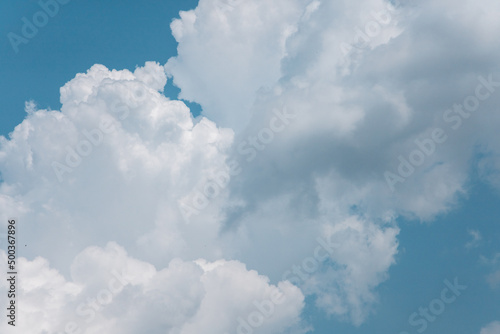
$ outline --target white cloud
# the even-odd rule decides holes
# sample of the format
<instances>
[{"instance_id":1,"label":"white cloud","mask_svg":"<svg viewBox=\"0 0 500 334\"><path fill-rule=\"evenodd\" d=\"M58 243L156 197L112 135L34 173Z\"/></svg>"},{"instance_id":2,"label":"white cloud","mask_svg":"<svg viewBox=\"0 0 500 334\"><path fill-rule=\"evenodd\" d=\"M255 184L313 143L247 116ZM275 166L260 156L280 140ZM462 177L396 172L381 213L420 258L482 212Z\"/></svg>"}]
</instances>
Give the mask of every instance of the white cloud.
<instances>
[{"instance_id":1,"label":"white cloud","mask_svg":"<svg viewBox=\"0 0 500 334\"><path fill-rule=\"evenodd\" d=\"M112 239L124 245L128 252L157 266L165 266L177 257L187 260L203 257L212 261L222 258L237 258L279 281L286 267L275 265L280 262L289 263L302 258L314 249L316 236L320 235L322 220L311 220L312 225L303 224L303 219L310 220L308 205L303 206L304 212L302 216L285 215L270 201L268 206L248 215L240 222L245 226L242 230L230 228L225 219L231 214L225 209L236 198L228 199L228 188L208 207L186 224L179 209L178 200L187 196L218 172L227 169L226 163L232 141L232 132L202 118L196 124L183 103L169 100L157 92L166 79L160 66L149 63L133 72L109 70L100 65L93 66L86 74L80 74L61 89L62 112L40 110L33 104L27 105L28 117L13 132L10 139L3 138L0 159L4 181L1 185L3 212L18 217L21 237L29 244L24 253L29 257L43 256L66 277L70 274L69 266L80 251L91 245L103 245ZM302 195L315 197L315 190L309 194L290 193L284 201L279 199L285 210ZM290 240L300 240L292 255L279 248L288 244ZM378 280L373 283L361 283L370 295ZM54 161L68 167L57 174L54 169ZM93 275L77 282L91 286ZM271 229L278 232L271 237L264 236L261 232ZM359 314L363 305L346 304ZM260 244L259 256L255 256L255 244ZM396 250L389 247L387 256L392 257ZM336 283L340 289L346 288L345 281ZM112 126L102 126L103 120L112 122ZM386 268L383 264L378 270L381 276ZM84 142L90 142L90 148L83 146ZM360 299L371 303L371 298Z\"/></svg>"},{"instance_id":2,"label":"white cloud","mask_svg":"<svg viewBox=\"0 0 500 334\"><path fill-rule=\"evenodd\" d=\"M445 111L474 93L480 75L486 78L492 73L497 81L494 63L499 50L496 44L489 43L484 33L499 28L491 15L499 4L486 0L479 3L470 1L464 6L457 7L448 1L425 1L416 6L401 2L398 9L383 0L367 0L362 2L330 1L293 2L292 8L300 6L301 15L290 17L284 14L294 33L287 36L283 52L275 50L275 56L281 60L254 67L269 73L281 73L281 77L256 84L245 81L245 86L233 85L235 72L217 64L236 64L239 70L253 67L240 64L255 64L253 52L239 51L223 32L256 52L267 49L267 40L277 36L272 34L263 41L259 30L243 29L241 17L243 10L249 18L259 11L259 23L280 27L259 3L239 1L233 9L221 10L217 5L219 1L202 1L198 8L173 24L174 35L178 35L180 55L194 53L204 58L181 62L173 57L166 66L185 94L199 103L214 120L224 122L230 117L236 117L235 111L224 106L228 99L207 102L202 94L235 96L230 89L242 91L255 101L251 111L252 121L236 143L260 130L275 107L286 107L300 116L298 121L283 134L284 140L274 142L261 154L263 163L259 165L264 185L270 183L265 171L274 167L290 170L285 177L304 180L304 170L308 174L335 171L339 177L351 183L363 183L367 205L397 212L416 219L431 220L438 214L450 210L466 190L470 159L474 155L477 143L497 143L494 131L474 131L486 125L489 129L493 108L500 95L493 93L481 106L481 112L462 122L464 126L455 132L443 118ZM383 175L385 171L396 171L399 164L398 155L407 158L417 147L414 140L424 140L437 127L443 128L449 140L436 146L436 153L430 155L403 184L397 183L397 194L390 194ZM365 38L369 40L346 57L341 47ZM185 81L210 77L210 87L207 91ZM449 68L449 58L466 65ZM227 47L207 49L215 43L224 43ZM442 39L457 45L444 48ZM423 34L415 32L426 31L433 26L433 33ZM217 58L204 56L211 53L217 51ZM468 31L465 36L458 38L459 31ZM255 94L256 86L267 88ZM448 6L451 15L442 16ZM245 117L246 111L239 111L237 115ZM189 74L195 66L197 75ZM281 6L280 2L273 2L272 6ZM458 49L464 50L465 54L454 52ZM281 45L278 38L273 45Z\"/></svg>"},{"instance_id":3,"label":"white cloud","mask_svg":"<svg viewBox=\"0 0 500 334\"><path fill-rule=\"evenodd\" d=\"M17 217L18 238L27 244L22 254L35 260L21 259L23 307L19 317L25 320L22 326L48 331L62 331L73 319L89 333L134 333L144 328L144 322L151 323L150 332L164 332L166 328L182 333L208 333L235 332L239 326L259 327L263 333L285 332L303 333L300 317L304 299L300 290L286 281L271 285L267 278L247 269L241 262L219 260L235 253L231 239L227 246L219 234L222 224L220 205L213 205L186 224L179 209L178 200L192 192L200 179L209 179L226 167L227 151L232 141L232 130L218 128L213 122L203 118L194 121L183 102L169 100L157 92L165 81L163 68L152 62L132 73L128 71L111 71L100 65L95 65L85 74L80 74L61 89L62 111L38 110L33 103L27 105L27 117L8 138L1 138L0 161L3 181L0 186L3 221L9 216ZM272 316L266 315L263 324L255 325L255 303L267 305L277 287L287 294L286 304L274 305ZM95 313L87 307L76 310L88 298L107 299L104 289L117 289L112 304ZM191 260L204 256L209 261L218 260L216 268L203 270ZM137 260L128 256L125 250L109 240L117 241L142 260ZM115 279L116 271L128 282L123 290ZM53 167L54 161L66 167L58 176ZM44 303L53 299L52 307L44 308ZM102 126L102 120L111 122L112 126ZM154 265L168 268L157 272ZM218 202L224 203L226 197L222 194ZM226 314L224 321L220 321L220 314ZM107 244L105 249L94 246ZM239 317L249 324L239 323Z\"/></svg>"},{"instance_id":4,"label":"white cloud","mask_svg":"<svg viewBox=\"0 0 500 334\"><path fill-rule=\"evenodd\" d=\"M167 71L181 89L181 96L195 100L212 119L238 129L231 156L245 169L230 185L231 197L237 205L226 211L224 227L242 235L245 262L268 268L271 264L257 263L256 257L282 246L293 235L299 236L295 252L304 255L314 247L312 235L319 232L325 220L335 226L356 211L383 232L386 217L392 222L399 216L428 222L454 208L467 193L469 173L479 146L497 152L499 120L495 112L500 97L498 87L484 84L485 80L500 82L497 61L500 48L487 37L500 28L493 14L500 11L498 3L490 0L470 1L458 7L451 1L424 1L417 4L401 1L398 8L383 0L290 2L290 8L299 8L300 14L289 16L288 6L280 19L270 15L264 6L282 6L281 2L263 5L259 2L236 2L235 8L219 10L217 1L206 1L171 25L179 45L179 56L166 63ZM368 281L355 303L349 304L339 298L350 288L343 283L334 303L322 303L329 313L349 314L356 323L362 322L374 299L374 289L382 280L396 253L395 233L387 233L383 259ZM286 109L298 117L262 149L255 145L256 157L251 163L239 145L249 138L256 138L274 115L272 111ZM397 172L401 157L408 160L418 149L424 160L392 192L384 177L386 171ZM479 93L489 95L479 102L479 110L457 120L455 111L453 121L443 118L451 107L472 101L479 88ZM284 43L282 34L271 34L264 39L258 29L246 28L241 16L244 10L247 18L258 17L259 27L273 26L278 31L284 22L291 27ZM272 237L262 238L262 250L248 256L254 238L266 226L274 226ZM244 93L242 108L236 111L227 105L236 95L234 89ZM239 81L239 72L252 67L254 80ZM254 53L264 54L270 51L275 53L260 67ZM247 111L252 117L244 130L231 119L247 119ZM290 263L290 255L278 253L277 263ZM428 143L440 127L440 142ZM345 44L354 46L351 53L345 55ZM269 49L269 39L282 48ZM332 207L325 211L321 207L325 202ZM291 226L298 227L296 234L290 231ZM422 142L429 153L422 153ZM365 242L352 247L362 248ZM251 50L239 48L240 43Z\"/></svg>"},{"instance_id":5,"label":"white cloud","mask_svg":"<svg viewBox=\"0 0 500 334\"><path fill-rule=\"evenodd\" d=\"M18 309L17 330L28 333L61 333L72 328L78 328L87 333L135 333L139 332L158 333L172 332L181 334L200 333L236 333L239 316L246 321L252 313L260 312L255 303L259 305L274 299L277 292L280 302L272 307L263 306L263 310L270 310L265 316L260 313L265 320L258 327L261 333L303 333L299 318L305 300L300 290L286 281L272 286L266 277L247 269L241 262L220 260L216 264L204 261L188 262L177 259L172 260L166 268L158 270L151 264L130 257L123 248L114 243L108 243L105 248L89 247L76 256L71 267L71 280L67 280L49 265L48 261L39 257L31 261L19 258ZM5 251L0 251L1 263L5 268L7 259ZM6 283L2 281L0 291L6 295ZM3 332L9 326L2 321L0 328ZM6 305L3 298L2 308Z\"/></svg>"},{"instance_id":6,"label":"white cloud","mask_svg":"<svg viewBox=\"0 0 500 334\"><path fill-rule=\"evenodd\" d=\"M378 299L374 289L388 278L387 272L390 266L394 264L398 246L397 237L399 229L390 225L383 227L358 217L351 217L338 224L325 224L325 238L336 245L332 258L333 266L327 268L319 274L312 277L305 287L306 292L314 293L317 297L316 305L326 310L328 314L333 314L352 321L356 325L361 325L370 313Z\"/></svg>"},{"instance_id":7,"label":"white cloud","mask_svg":"<svg viewBox=\"0 0 500 334\"><path fill-rule=\"evenodd\" d=\"M232 130L219 128L205 117L194 121L187 107L181 101L171 101L159 93L166 79L162 66L148 62L144 68L139 68L133 73L126 71L110 71L101 65L95 65L85 74L81 74L61 88L62 111L37 110L33 104L28 105L28 116L14 131L9 139L0 137L0 165L3 181L0 187L3 222L9 215L18 217L23 235L30 245L26 250L28 256L41 255L55 262L58 268L67 267L73 257L82 249L93 244L103 244L110 240L116 240L125 245L132 252L148 252L166 262L176 256L198 257L204 252L207 257L220 258L219 247L214 243L220 223L209 210L190 226L186 225L179 210L177 201L192 191L199 179L209 178L216 172L225 169L226 152L232 141Z\"/></svg>"},{"instance_id":8,"label":"white cloud","mask_svg":"<svg viewBox=\"0 0 500 334\"><path fill-rule=\"evenodd\" d=\"M397 252L397 218L402 216L429 221L455 207L466 192L470 168L476 153L484 153L479 165L482 178L494 183L498 165L498 93L483 85L491 73L494 82L500 80L497 61L500 48L492 39L500 24L495 18L500 6L495 0L467 1L460 7L450 0L422 1L416 6L404 1L397 10L385 0L341 1L289 1L201 0L197 9L183 13L171 24L179 54L163 67L151 62L133 72L110 70L97 64L84 74L79 74L61 89L61 112L39 109L32 103L27 104L28 115L8 139L0 137L0 215L18 216L21 236L27 241L26 258L42 255L64 277L79 271L77 254L91 245L103 246L113 239L139 260L126 264L163 278L152 266L165 267L170 278L195 282L192 293L180 283L179 294L191 296L164 324L176 329L188 319L196 319L192 326L182 327L186 333L204 331L213 311L220 309L212 294L203 295L196 289L231 274L251 280L264 297L265 279L243 268L243 263L279 283L283 271L315 250L317 237L341 236L340 251L308 280L303 294L315 294L318 307L358 325L365 320L377 299L376 288L384 280ZM238 162L243 171L187 224L178 205L229 167L229 158ZM407 159L422 146L414 141L430 139L439 126L448 138L423 155L424 161L392 192L383 176L385 171L397 172L400 157ZM263 148L255 147L256 157L250 164L238 146L245 140L254 139L269 125L275 110L286 110L297 116ZM479 111L448 122L442 118L448 109L474 95L479 84L491 95L480 103ZM181 90L180 97L200 103L207 118L193 119L183 102L170 100L161 94L167 79L164 68ZM69 284L59 299L72 302L77 288L92 292L93 280L103 283L103 278L86 276L83 268ZM138 279L119 295L125 305L148 284ZM154 301L162 310L164 299L179 301L168 283ZM118 328L112 317L100 319L95 331ZM131 329L142 315L111 309L118 314L126 314ZM216 269L204 271L193 260L205 258ZM293 306L287 321L297 321L300 307ZM270 331L281 331L279 320L266 322ZM239 260L216 267L220 259ZM145 306L153 296L135 300ZM356 47L345 56L346 43ZM44 260L37 260L45 271L50 271ZM231 312L227 325L239 317ZM242 301L240 313L248 306ZM380 26L376 33L367 29Z\"/></svg>"},{"instance_id":9,"label":"white cloud","mask_svg":"<svg viewBox=\"0 0 500 334\"><path fill-rule=\"evenodd\" d=\"M308 2L303 0L254 1L240 0L231 1L219 0L201 0L196 9L180 13L180 18L173 21L171 25L173 35L179 44L177 56L169 60L165 67L168 73L173 76L175 84L181 88L181 98L198 102L203 105L204 114L217 121L218 124L236 129L244 127L250 118L249 109L253 103L256 93L261 87L273 85L281 76L280 62L285 55L285 42L288 36L294 32L294 25L302 13L301 5Z\"/></svg>"}]
</instances>

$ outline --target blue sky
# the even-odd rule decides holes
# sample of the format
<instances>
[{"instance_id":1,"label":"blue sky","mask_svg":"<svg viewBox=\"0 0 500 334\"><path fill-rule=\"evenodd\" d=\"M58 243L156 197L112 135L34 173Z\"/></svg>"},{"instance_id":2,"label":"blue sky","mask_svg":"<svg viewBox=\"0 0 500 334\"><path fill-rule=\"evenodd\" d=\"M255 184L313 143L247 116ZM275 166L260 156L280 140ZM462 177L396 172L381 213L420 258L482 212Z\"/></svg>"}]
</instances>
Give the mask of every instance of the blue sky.
<instances>
[{"instance_id":1,"label":"blue sky","mask_svg":"<svg viewBox=\"0 0 500 334\"><path fill-rule=\"evenodd\" d=\"M19 44L19 53L15 52L8 38L2 38L1 55L2 90L1 101L5 108L1 116L1 133L5 135L24 119L24 101L33 100L45 108L60 109L59 89L77 73L84 72L94 64L99 63L113 69L132 69L150 60L165 63L170 57L176 55L176 43L170 32L169 24L172 19L178 16L179 10L187 10L196 6L196 1L145 1L141 2L131 1L104 4L98 1L71 1L67 4L61 5L60 12L47 23L28 44ZM6 36L10 32L21 34L22 24L21 17L30 18L42 8L36 1L22 3L15 1L2 2L1 18L0 22L2 34ZM172 85L166 93L174 97L177 92Z\"/></svg>"},{"instance_id":2,"label":"blue sky","mask_svg":"<svg viewBox=\"0 0 500 334\"><path fill-rule=\"evenodd\" d=\"M487 268L478 263L478 255L496 252L496 241L499 233L495 225L498 214L498 194L484 185L477 185L471 193L471 199L461 202L461 208L429 225L422 225L415 222L402 221L402 230L400 237L401 252L398 257L398 264L390 269L390 279L380 287L381 299L374 316L359 328L326 319L314 309L310 311L312 316L318 319L317 332L322 333L338 332L343 333L399 333L403 331L418 333L408 322L408 317L420 307L428 307L430 301L438 297L444 286L443 280L458 277L461 284L468 286L459 300L447 307L446 311L434 322L430 323L426 333L472 333L477 332L477 328L493 319L498 318L499 302L497 294L492 293L485 283L485 276L489 273ZM488 236L480 247L469 251L464 248L465 243L472 239L467 233L467 229L478 229Z\"/></svg>"},{"instance_id":3,"label":"blue sky","mask_svg":"<svg viewBox=\"0 0 500 334\"><path fill-rule=\"evenodd\" d=\"M408 1L364 0L357 4L342 0L239 0L82 2L57 3L58 10L27 43L12 47L8 33L23 35L23 17L31 23L43 7L36 0L25 3L8 0L0 4L0 105L0 195L1 229L6 230L8 216L19 219L19 239L27 246L19 251L19 320L15 330L4 321L0 325L1 333L70 333L73 322L81 333L287 333L398 334L431 333L500 334L500 150L498 132L500 71L498 38L500 5L492 0L466 1L458 7L452 0L425 1L415 4ZM273 303L271 312L257 325L250 325L258 303L269 305L275 290L285 294L286 303ZM284 273L311 260L318 265L299 284L286 280ZM333 241L334 250L323 263L315 260L318 239ZM445 305L431 321L415 311ZM454 297L447 286L455 281L467 287ZM0 266L6 267L6 249L2 239ZM92 311L87 301L94 296L99 306ZM443 303L444 288L453 301ZM7 285L1 283L0 294L7 295Z\"/></svg>"}]
</instances>

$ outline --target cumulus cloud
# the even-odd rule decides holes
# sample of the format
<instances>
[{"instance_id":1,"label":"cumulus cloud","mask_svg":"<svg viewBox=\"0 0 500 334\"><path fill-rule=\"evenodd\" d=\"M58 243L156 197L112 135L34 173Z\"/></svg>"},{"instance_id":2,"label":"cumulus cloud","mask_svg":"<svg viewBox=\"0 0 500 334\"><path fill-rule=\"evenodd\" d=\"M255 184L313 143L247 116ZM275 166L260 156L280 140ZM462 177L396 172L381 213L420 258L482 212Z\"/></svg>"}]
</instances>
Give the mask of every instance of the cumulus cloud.
<instances>
[{"instance_id":1,"label":"cumulus cloud","mask_svg":"<svg viewBox=\"0 0 500 334\"><path fill-rule=\"evenodd\" d=\"M186 221L179 200L190 196L200 184L199 180L209 180L228 168L227 153L234 137L230 129L220 128L206 118L193 119L188 108L181 101L171 101L161 94L166 78L163 68L155 63L148 63L132 72L111 70L96 64L87 73L79 74L61 89L61 111L39 109L32 101L26 105L27 117L7 138L1 137L0 163L2 173L1 194L2 220L17 217L18 235L26 244L19 263L22 274L20 317L26 329L39 328L39 333L71 331L76 326L87 328L87 333L135 333L144 329L144 324L149 322L152 334L170 329L178 333L234 333L241 327L259 328L263 333L303 333L300 316L305 298L298 288L285 281L272 285L267 277L247 269L242 262L221 260L236 253L232 239L219 236L222 225L220 202L225 204L227 195L221 194L209 208ZM141 260L128 257L126 250L110 240L116 240ZM275 303L277 290L284 295ZM167 268L157 272L155 266Z\"/></svg>"},{"instance_id":2,"label":"cumulus cloud","mask_svg":"<svg viewBox=\"0 0 500 334\"><path fill-rule=\"evenodd\" d=\"M96 64L87 73L79 74L61 89L61 111L38 109L34 103L27 103L27 117L8 138L2 138L2 204L5 208L4 213L16 216L29 246L24 252L27 257L43 256L66 278L71 274L69 267L76 255L88 246L105 244L112 239L124 245L130 253L157 266L166 266L176 257L188 260L204 257L211 261L223 258L238 259L267 274L277 283L286 267L275 265L280 262L288 264L307 255L314 249L317 236L321 234L322 219L304 225L302 219L309 220L309 205L303 205L304 214L294 217L294 212L284 215L275 209L278 202L286 210L303 196L314 201L315 192L289 193L282 199L270 200L267 206L247 215L241 222L243 229L232 229L227 223L233 200L228 197L230 189L223 189L210 205L186 222L183 216L183 200L197 194L196 188L203 191L204 181L215 178L220 171L227 170L233 136L231 130L220 128L206 118L194 120L183 102L167 100L160 92L166 79L162 68L151 62L133 72L111 70ZM289 247L290 240L299 240L300 247L295 247L293 253L283 252L282 247ZM271 237L261 234L270 227L277 232ZM274 253L277 257L264 262L257 259ZM388 246L388 257L394 256L395 250ZM347 295L341 295L339 303L346 304ZM361 283L367 289L372 289L376 284ZM354 312L361 312L361 301ZM341 290L345 281L336 283ZM363 242L372 243L370 235ZM383 264L379 269L383 272L387 269ZM261 245L257 254L255 243ZM236 204L234 211L242 209Z\"/></svg>"},{"instance_id":3,"label":"cumulus cloud","mask_svg":"<svg viewBox=\"0 0 500 334\"><path fill-rule=\"evenodd\" d=\"M132 72L96 65L61 87L61 111L46 110L28 102L26 119L6 138L0 137L0 215L17 216L26 246L27 265L37 265L64 285L56 308L76 302L77 296L98 294L112 263L104 262L95 277L88 275L93 251L105 258L107 253L117 253L130 272L144 272L116 294L117 302L96 318L94 331L126 331L139 325L139 317L150 319L155 327L176 329L179 333L206 332L207 327L230 332L251 311L253 299L268 296L272 282L289 287L295 298L290 308L265 322L264 331L284 332L283 322L298 323L303 294L313 296L318 308L359 325L366 319L377 300L376 286L388 278L387 273L397 254L397 219L403 217L429 221L450 210L467 194L470 169L477 167L483 180L496 184L499 163L498 113L500 73L497 60L500 49L490 32L500 28L496 13L500 12L500 3L491 0L467 1L460 7L450 0L420 2L373 0L297 0L289 1L201 0L195 9L181 13L171 26L179 52L163 66L150 62ZM282 279L286 270L314 252L318 237L334 239L339 245L318 270L306 276L301 292ZM203 116L194 120L184 102L167 99L162 93L168 76L181 89L180 98L201 103ZM169 300L181 303L170 318L158 322L161 316L140 311L150 302L161 310L171 310ZM232 310L218 326L211 322L215 311ZM234 285L232 295L220 295L221 282ZM237 284L239 280L253 282L251 290ZM135 311L125 309L132 301L142 306ZM179 284L178 292L168 283L169 279ZM133 258L109 240L119 242ZM243 265L269 276L269 281ZM121 326L116 319L128 319Z\"/></svg>"},{"instance_id":4,"label":"cumulus cloud","mask_svg":"<svg viewBox=\"0 0 500 334\"><path fill-rule=\"evenodd\" d=\"M19 270L23 275L18 287L18 315L20 320L16 326L23 332L38 333L73 333L80 330L86 333L163 333L168 332L184 334L197 333L236 333L242 318L247 327L256 324L261 333L303 333L302 324L298 321L304 302L304 297L298 288L287 282L280 282L276 285L269 284L268 278L246 268L244 264L237 261L219 261L212 263L202 260L190 263L175 258L165 268L158 270L151 264L130 257L122 247L112 242L103 247L89 247L76 256L71 266L71 279L67 280L43 258L38 257L31 261L20 257ZM5 251L0 251L1 263L5 268L7 259ZM6 293L6 283L3 279L0 287L1 293ZM8 324L2 322L0 329L7 330ZM6 304L3 298L2 307Z\"/></svg>"},{"instance_id":5,"label":"cumulus cloud","mask_svg":"<svg viewBox=\"0 0 500 334\"><path fill-rule=\"evenodd\" d=\"M192 192L199 179L212 178L214 173L225 169L226 152L232 141L232 130L218 127L205 117L195 121L183 102L170 100L160 94L166 79L162 66L148 62L145 67L137 68L135 72L110 70L101 65L95 65L86 74L79 74L61 89L61 111L37 109L32 103L27 106L28 116L7 138L0 137L0 166L2 173L1 193L2 221L6 221L4 215L17 216L26 239L31 242L26 254L32 256L41 255L67 266L75 254L91 244L103 244L110 240L116 240L130 247L132 252L142 248L155 255L161 250L166 261L197 247L199 251L209 242L209 235L216 236L219 223L209 210L207 215L189 226L184 221L177 201ZM208 256L216 256L216 245L210 248ZM184 240L184 233L196 239ZM194 230L203 235L203 239L195 236Z\"/></svg>"},{"instance_id":6,"label":"cumulus cloud","mask_svg":"<svg viewBox=\"0 0 500 334\"><path fill-rule=\"evenodd\" d=\"M283 22L270 15L265 6L282 6L280 2L263 5L259 2L236 1L230 8L219 9L220 2L207 0L172 24L179 46L179 56L169 60L165 67L181 90L181 95L201 104L204 112L214 120L238 128L230 156L245 170L229 185L231 197L238 205L229 207L225 216L225 227L251 239L264 226L280 226L271 239L263 239L264 251L241 254L251 264L274 243L285 247L284 236L300 235L296 253L305 253L307 249L313 249L312 234L319 233L324 222L337 227L354 212L361 214L383 231L385 222L394 222L399 217L428 221L454 208L467 193L470 170L478 164L477 156L496 157L498 117L495 111L499 101L500 74L497 61L500 50L485 31L498 31L499 25L493 16L500 11L498 3L488 0L468 1L462 6L456 6L450 1L425 1L415 4L405 1L368 0L359 2L325 0L287 3L292 9L299 8L299 14L289 15L288 7L282 7L289 34L271 34L265 38L255 29L242 29L241 10L251 19L258 10L259 27L268 25L280 30ZM373 288L381 282L396 253L395 233L391 232L385 240L384 259L371 276L357 307L349 306L337 296L337 303L322 303L327 313L348 314L359 324L373 300ZM273 74L266 77L258 70L253 73L255 81L239 81L242 64L255 64L260 59L252 52L236 47L233 38L254 50L270 50L268 41L273 38L275 55L259 68ZM234 90L244 92L246 104L239 114L252 116L244 129L230 120L235 113L220 96L228 95L232 99ZM284 131L269 133L277 109L296 115ZM497 164L493 158L479 163L488 182L494 179ZM211 82L207 91L188 81L201 77L200 82ZM209 56L201 60L184 56L192 53ZM322 210L323 202L333 203L328 211ZM221 64L236 64L237 69L224 68ZM291 264L284 254L280 263ZM309 225L306 233L301 227L304 221ZM290 226L297 227L297 235L290 231Z\"/></svg>"},{"instance_id":7,"label":"cumulus cloud","mask_svg":"<svg viewBox=\"0 0 500 334\"><path fill-rule=\"evenodd\" d=\"M485 41L483 31L495 31L498 24L491 16L499 4L484 0L476 7L469 1L466 6L455 7L448 1L426 1L416 6L400 1L367 0L362 2L326 1L292 2L292 9L299 5L302 13L289 18L293 33L287 36L284 52L275 54L282 59L271 64L281 76L258 86L262 89L254 95L251 122L235 142L240 144L248 135L256 135L266 123L274 107L285 107L296 112L300 120L286 131L286 140L276 140L261 153L263 163L275 168L259 165L263 187L270 182L266 170L286 169L291 182L298 182L306 174L335 172L342 179L365 188L365 201L369 206L391 210L418 219L431 220L439 213L448 211L465 192L470 160L477 152L477 143L484 143L487 150L498 141L492 131L475 131L478 127L489 126L495 103L499 98L496 92L498 86L484 85L479 91L489 97L480 103L480 112L470 114L466 109L464 115L446 113L456 104L472 103L476 88L484 82L499 82L495 59L499 52L497 44ZM226 35L216 29L229 31L255 50L266 50L267 42L260 39L260 33L249 29L241 31L240 10L252 13L245 5L260 10L259 22L279 27L259 4L242 1L225 11L218 8L219 1L201 1L199 7L172 24L174 30L188 31L189 39L178 38L179 48L198 48L200 57L207 48L203 42L193 47L191 40L207 40L207 34L218 41L226 41ZM168 72L180 82L193 75L185 74L195 65L197 75L211 79L210 96L219 96L228 93L227 82L234 79L233 71L220 70L219 63L252 63L254 54L233 49L234 43L226 43L227 48L217 48L218 58L207 57L203 61L179 62L179 56L170 60L166 66ZM222 121L235 112L224 107L224 100L215 108L201 97L194 97L215 121ZM427 145L429 154L412 153L420 148L416 142L427 144L436 128L442 129L441 142ZM418 166L409 166L409 175L399 175L400 158L417 162ZM390 187L384 175L387 170L400 178ZM181 94L195 90L196 84L181 83ZM249 83L238 91L255 92L255 85ZM445 18L441 15L448 6L453 14ZM448 59L465 65L450 68ZM211 109L216 109L224 115L210 114ZM276 46L281 39L271 34ZM457 45L444 46L443 39ZM460 31L468 33L460 38L455 38ZM217 75L208 75L209 71L217 71ZM273 2L273 6L281 6L280 2ZM201 17L214 18L210 22Z\"/></svg>"},{"instance_id":8,"label":"cumulus cloud","mask_svg":"<svg viewBox=\"0 0 500 334\"><path fill-rule=\"evenodd\" d=\"M173 76L174 83L181 88L180 98L197 102L203 105L203 112L210 118L216 120L218 124L236 129L244 128L250 117L250 108L257 92L261 87L273 85L280 77L280 62L286 53L285 44L287 37L294 32L296 22L302 14L302 6L306 1L292 1L280 0L276 1L216 0L201 0L195 9L180 13L180 18L173 21L171 25L172 33L178 43L178 55L168 61L165 67L169 75Z\"/></svg>"}]
</instances>

